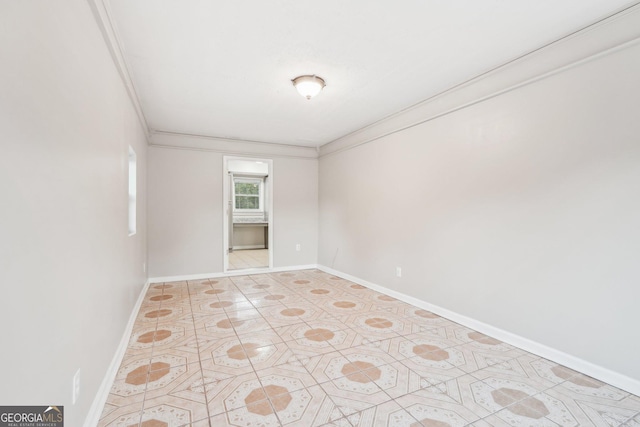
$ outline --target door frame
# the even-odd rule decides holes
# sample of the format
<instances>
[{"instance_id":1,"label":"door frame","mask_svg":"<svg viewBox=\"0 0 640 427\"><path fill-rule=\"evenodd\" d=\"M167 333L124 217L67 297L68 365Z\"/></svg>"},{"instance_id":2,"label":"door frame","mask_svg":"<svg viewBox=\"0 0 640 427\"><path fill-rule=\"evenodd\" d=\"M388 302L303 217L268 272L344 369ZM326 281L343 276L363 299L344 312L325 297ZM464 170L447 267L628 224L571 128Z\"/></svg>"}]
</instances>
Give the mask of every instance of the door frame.
<instances>
[{"instance_id":1,"label":"door frame","mask_svg":"<svg viewBox=\"0 0 640 427\"><path fill-rule=\"evenodd\" d=\"M276 244L273 238L273 220L274 216L273 201L273 160L269 158L237 156L229 156L225 155L223 158L223 195L222 202L223 210L223 272L226 273L265 271L269 271L273 269L273 255ZM268 167L268 177L265 188L268 199L265 207L268 212L268 233L269 267L241 269L242 270L229 270L229 227L233 225L229 223L229 214L230 182L228 164L230 160L236 160L258 162L258 161L267 163Z\"/></svg>"}]
</instances>

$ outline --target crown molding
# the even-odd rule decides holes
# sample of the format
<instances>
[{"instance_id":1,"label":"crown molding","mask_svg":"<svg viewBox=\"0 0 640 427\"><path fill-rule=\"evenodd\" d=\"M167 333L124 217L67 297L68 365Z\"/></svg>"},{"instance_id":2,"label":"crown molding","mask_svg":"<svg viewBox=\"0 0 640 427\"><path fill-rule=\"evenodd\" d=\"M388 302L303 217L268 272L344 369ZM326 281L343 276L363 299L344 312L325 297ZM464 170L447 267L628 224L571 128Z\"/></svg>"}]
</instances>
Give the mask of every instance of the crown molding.
<instances>
[{"instance_id":1,"label":"crown molding","mask_svg":"<svg viewBox=\"0 0 640 427\"><path fill-rule=\"evenodd\" d=\"M640 2L636 2L630 6L590 25L458 85L416 104L321 146L320 157L333 154L359 146L443 116L534 82L601 56L633 45L640 41Z\"/></svg>"},{"instance_id":2,"label":"crown molding","mask_svg":"<svg viewBox=\"0 0 640 427\"><path fill-rule=\"evenodd\" d=\"M135 111L148 143L150 140L150 129L140 103L136 88L124 58L122 46L119 40L115 26L111 18L111 12L107 0L87 0L110 53L115 66L122 80Z\"/></svg>"},{"instance_id":3,"label":"crown molding","mask_svg":"<svg viewBox=\"0 0 640 427\"><path fill-rule=\"evenodd\" d=\"M226 154L230 154L248 156L259 156L282 157L308 159L318 159L318 148L293 145L225 138L161 131L151 131L150 146L163 148L182 149L216 152Z\"/></svg>"}]
</instances>

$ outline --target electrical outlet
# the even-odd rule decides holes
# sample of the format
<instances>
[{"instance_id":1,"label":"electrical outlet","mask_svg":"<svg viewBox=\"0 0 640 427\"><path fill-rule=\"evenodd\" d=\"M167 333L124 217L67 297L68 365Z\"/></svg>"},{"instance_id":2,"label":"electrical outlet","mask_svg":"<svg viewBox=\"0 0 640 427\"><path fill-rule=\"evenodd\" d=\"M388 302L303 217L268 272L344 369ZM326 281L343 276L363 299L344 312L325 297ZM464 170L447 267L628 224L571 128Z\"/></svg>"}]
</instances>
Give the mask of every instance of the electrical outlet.
<instances>
[{"instance_id":1,"label":"electrical outlet","mask_svg":"<svg viewBox=\"0 0 640 427\"><path fill-rule=\"evenodd\" d=\"M297 243L299 244L296 244L296 251L299 251L297 252L301 251L301 244Z\"/></svg>"},{"instance_id":2,"label":"electrical outlet","mask_svg":"<svg viewBox=\"0 0 640 427\"><path fill-rule=\"evenodd\" d=\"M72 405L76 403L79 397L80 391L80 369L78 369L75 374L73 378L72 400Z\"/></svg>"},{"instance_id":3,"label":"electrical outlet","mask_svg":"<svg viewBox=\"0 0 640 427\"><path fill-rule=\"evenodd\" d=\"M143 265L143 273L146 273L146 262L144 262Z\"/></svg>"},{"instance_id":4,"label":"electrical outlet","mask_svg":"<svg viewBox=\"0 0 640 427\"><path fill-rule=\"evenodd\" d=\"M402 271L401 267L396 267L396 276L400 278L401 276L402 278Z\"/></svg>"}]
</instances>

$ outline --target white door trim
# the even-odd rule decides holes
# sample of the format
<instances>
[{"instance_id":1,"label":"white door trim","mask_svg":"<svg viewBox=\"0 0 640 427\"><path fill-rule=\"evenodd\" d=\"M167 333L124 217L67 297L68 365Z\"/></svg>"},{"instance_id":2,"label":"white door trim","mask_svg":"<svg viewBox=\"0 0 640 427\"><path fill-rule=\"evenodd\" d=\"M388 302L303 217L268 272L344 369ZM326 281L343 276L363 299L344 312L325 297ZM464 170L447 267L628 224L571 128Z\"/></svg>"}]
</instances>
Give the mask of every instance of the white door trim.
<instances>
[{"instance_id":1,"label":"white door trim","mask_svg":"<svg viewBox=\"0 0 640 427\"><path fill-rule=\"evenodd\" d=\"M266 185L267 200L265 206L268 212L268 237L269 259L269 266L263 270L273 270L273 253L276 246L273 237L273 221L274 215L273 198L273 182L274 178L273 167L273 159L252 157L230 156L225 155L223 158L223 196L222 200L223 212L223 273L226 274L230 272L229 267L229 255L228 251L229 245L229 226L230 228L229 220L228 203L230 195L230 184L228 170L228 162L232 160L257 161L268 163L268 177ZM230 270L234 272L246 270ZM254 271L257 269L246 269Z\"/></svg>"}]
</instances>

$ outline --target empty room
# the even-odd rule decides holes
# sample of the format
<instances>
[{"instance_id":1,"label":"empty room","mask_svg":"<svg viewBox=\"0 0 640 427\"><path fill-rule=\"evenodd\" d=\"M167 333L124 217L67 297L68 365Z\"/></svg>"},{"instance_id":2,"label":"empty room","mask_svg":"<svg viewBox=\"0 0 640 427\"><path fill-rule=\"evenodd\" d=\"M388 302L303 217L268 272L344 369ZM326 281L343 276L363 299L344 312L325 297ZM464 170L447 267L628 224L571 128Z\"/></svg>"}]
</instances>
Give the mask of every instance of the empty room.
<instances>
[{"instance_id":1,"label":"empty room","mask_svg":"<svg viewBox=\"0 0 640 427\"><path fill-rule=\"evenodd\" d=\"M552 2L481 0L333 1L95 0L1 0L0 5L0 198L0 263L2 335L0 401L0 426L169 427L568 426L639 427L640 419L640 2L624 0L559 0Z\"/></svg>"}]
</instances>

